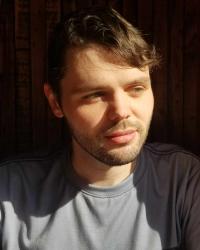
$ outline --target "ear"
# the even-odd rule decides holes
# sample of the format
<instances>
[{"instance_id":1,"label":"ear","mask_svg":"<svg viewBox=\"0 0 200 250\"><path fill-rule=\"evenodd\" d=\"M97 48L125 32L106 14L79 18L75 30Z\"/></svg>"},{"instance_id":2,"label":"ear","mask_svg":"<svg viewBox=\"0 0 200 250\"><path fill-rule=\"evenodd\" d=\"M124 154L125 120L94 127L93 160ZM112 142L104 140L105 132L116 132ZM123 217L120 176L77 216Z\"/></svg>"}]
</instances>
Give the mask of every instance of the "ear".
<instances>
[{"instance_id":1,"label":"ear","mask_svg":"<svg viewBox=\"0 0 200 250\"><path fill-rule=\"evenodd\" d=\"M44 93L48 101L50 107L54 115L59 118L62 118L64 115L61 108L59 103L57 99L57 97L52 88L48 83L45 83L44 86Z\"/></svg>"}]
</instances>

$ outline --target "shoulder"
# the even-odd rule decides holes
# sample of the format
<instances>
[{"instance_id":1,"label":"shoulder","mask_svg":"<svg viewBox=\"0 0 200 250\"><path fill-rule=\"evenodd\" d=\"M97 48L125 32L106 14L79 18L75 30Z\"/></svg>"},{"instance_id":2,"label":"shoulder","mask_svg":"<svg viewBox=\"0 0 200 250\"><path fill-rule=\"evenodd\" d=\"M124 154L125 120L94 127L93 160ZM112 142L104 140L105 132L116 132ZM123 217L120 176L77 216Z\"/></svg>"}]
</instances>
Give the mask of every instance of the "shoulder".
<instances>
[{"instance_id":1,"label":"shoulder","mask_svg":"<svg viewBox=\"0 0 200 250\"><path fill-rule=\"evenodd\" d=\"M0 160L0 169L5 168L11 168L19 166L29 167L33 165L35 166L40 165L38 166L44 165L45 167L45 165L53 160L59 159L62 155L64 150L63 148L59 148L59 149L52 150L48 150L36 151L28 153L9 157L5 159Z\"/></svg>"},{"instance_id":2,"label":"shoulder","mask_svg":"<svg viewBox=\"0 0 200 250\"><path fill-rule=\"evenodd\" d=\"M63 149L56 149L56 150L33 152L33 153L21 155L7 159L2 160L0 163L0 188L6 187L12 183L16 182L20 184L24 182L31 182L38 181L43 178L55 169L58 172L61 165L66 158L66 151Z\"/></svg>"},{"instance_id":3,"label":"shoulder","mask_svg":"<svg viewBox=\"0 0 200 250\"><path fill-rule=\"evenodd\" d=\"M179 146L171 144L155 143L148 143L150 144L145 144L144 149L144 154L145 156L156 160L157 161L165 162L170 163L179 164L181 163L185 165L189 164L194 165L194 164L200 167L200 158L194 154L186 150Z\"/></svg>"},{"instance_id":4,"label":"shoulder","mask_svg":"<svg viewBox=\"0 0 200 250\"><path fill-rule=\"evenodd\" d=\"M64 167L66 167L66 163L67 153L66 148L53 151L45 151L28 154L1 161L0 166L0 218L2 213L4 217L6 213L12 216L17 214L18 217L25 218L27 214L50 213L60 202L60 198L66 183L64 171ZM0 222L1 224L1 217Z\"/></svg>"},{"instance_id":5,"label":"shoulder","mask_svg":"<svg viewBox=\"0 0 200 250\"><path fill-rule=\"evenodd\" d=\"M190 181L193 178L199 178L200 174L200 161L199 157L190 152L187 151L180 147L175 145L156 143L146 144L143 149L142 155L144 163L149 166L148 169L153 172L157 176L159 176L163 181L168 179L171 183L171 180L178 183L183 181L186 182Z\"/></svg>"},{"instance_id":6,"label":"shoulder","mask_svg":"<svg viewBox=\"0 0 200 250\"><path fill-rule=\"evenodd\" d=\"M146 169L145 181L147 184L148 197L151 197L150 201L155 203L154 207L158 206L158 211L162 211L170 216L166 217L170 225L169 230L171 230L173 224L179 235L179 239L182 236L188 247L189 250L195 241L196 242L200 235L200 231L199 227L200 223L199 215L200 205L200 161L199 157L190 152L189 152L178 146L158 143L154 143L152 144L146 144L143 148L141 154L144 165Z\"/></svg>"},{"instance_id":7,"label":"shoulder","mask_svg":"<svg viewBox=\"0 0 200 250\"><path fill-rule=\"evenodd\" d=\"M159 193L164 193L170 195L170 199L174 201L178 206L184 208L189 208L200 195L200 161L199 157L190 152L187 151L178 146L174 145L171 145L156 143L154 144L146 144L143 149L142 155L143 165L145 165L146 171L146 177L151 184L157 191ZM200 201L198 207L200 208Z\"/></svg>"}]
</instances>

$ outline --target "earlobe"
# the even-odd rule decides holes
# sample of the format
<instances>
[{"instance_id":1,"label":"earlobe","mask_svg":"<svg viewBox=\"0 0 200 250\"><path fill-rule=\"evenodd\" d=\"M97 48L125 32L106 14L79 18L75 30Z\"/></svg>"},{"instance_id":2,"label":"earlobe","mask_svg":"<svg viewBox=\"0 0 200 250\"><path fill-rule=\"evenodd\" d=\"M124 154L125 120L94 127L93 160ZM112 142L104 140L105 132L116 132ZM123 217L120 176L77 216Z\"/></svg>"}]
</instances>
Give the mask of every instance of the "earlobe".
<instances>
[{"instance_id":1,"label":"earlobe","mask_svg":"<svg viewBox=\"0 0 200 250\"><path fill-rule=\"evenodd\" d=\"M48 83L45 83L44 86L44 93L48 101L50 107L53 113L56 117L61 118L64 116L61 108L57 99L57 97L52 88Z\"/></svg>"}]
</instances>

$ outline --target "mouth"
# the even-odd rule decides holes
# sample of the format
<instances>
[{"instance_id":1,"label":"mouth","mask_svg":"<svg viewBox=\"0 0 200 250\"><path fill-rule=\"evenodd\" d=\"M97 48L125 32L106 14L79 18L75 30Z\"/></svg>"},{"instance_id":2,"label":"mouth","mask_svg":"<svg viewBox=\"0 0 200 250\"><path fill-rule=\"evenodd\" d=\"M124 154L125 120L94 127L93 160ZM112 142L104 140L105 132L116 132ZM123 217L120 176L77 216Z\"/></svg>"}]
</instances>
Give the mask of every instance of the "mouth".
<instances>
[{"instance_id":1,"label":"mouth","mask_svg":"<svg viewBox=\"0 0 200 250\"><path fill-rule=\"evenodd\" d=\"M124 131L116 131L110 134L105 136L106 138L106 139L115 144L126 144L132 141L135 137L137 133L137 130L128 130Z\"/></svg>"}]
</instances>

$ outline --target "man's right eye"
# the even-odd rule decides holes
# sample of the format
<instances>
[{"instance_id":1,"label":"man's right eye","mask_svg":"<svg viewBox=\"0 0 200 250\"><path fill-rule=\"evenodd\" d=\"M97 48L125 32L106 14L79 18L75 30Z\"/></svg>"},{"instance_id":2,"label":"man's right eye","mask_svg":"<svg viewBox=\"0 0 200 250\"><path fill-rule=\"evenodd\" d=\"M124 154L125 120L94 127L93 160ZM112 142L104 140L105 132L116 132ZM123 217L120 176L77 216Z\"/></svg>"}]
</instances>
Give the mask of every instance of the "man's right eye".
<instances>
[{"instance_id":1,"label":"man's right eye","mask_svg":"<svg viewBox=\"0 0 200 250\"><path fill-rule=\"evenodd\" d=\"M98 91L98 92L91 93L87 95L83 96L83 100L84 100L93 101L91 100L97 101L102 99L105 95L102 91Z\"/></svg>"}]
</instances>

